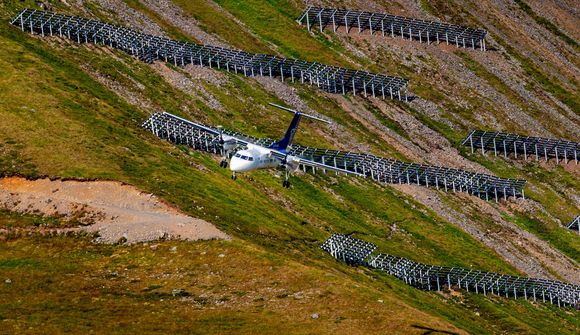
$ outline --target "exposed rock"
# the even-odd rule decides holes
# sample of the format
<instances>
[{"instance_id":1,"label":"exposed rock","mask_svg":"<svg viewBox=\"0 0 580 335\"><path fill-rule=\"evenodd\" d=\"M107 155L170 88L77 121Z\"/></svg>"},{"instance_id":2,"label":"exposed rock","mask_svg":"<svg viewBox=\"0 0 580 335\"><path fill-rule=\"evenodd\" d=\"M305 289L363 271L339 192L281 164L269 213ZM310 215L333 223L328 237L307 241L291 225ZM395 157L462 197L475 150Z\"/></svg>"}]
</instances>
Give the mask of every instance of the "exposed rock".
<instances>
[{"instance_id":1,"label":"exposed rock","mask_svg":"<svg viewBox=\"0 0 580 335\"><path fill-rule=\"evenodd\" d=\"M22 213L37 213L68 218L82 218L87 216L95 223L80 227L83 231L99 233L98 241L109 243L133 243L157 239L178 238L189 240L208 239L225 239L230 238L208 222L185 215L164 203L141 192L133 187L116 182L103 181L95 182L63 181L46 179L31 181L15 177L0 179L0 207ZM56 187L59 192L52 192Z\"/></svg>"},{"instance_id":2,"label":"exposed rock","mask_svg":"<svg viewBox=\"0 0 580 335\"><path fill-rule=\"evenodd\" d=\"M146 15L141 12L134 9L129 6L124 2L120 0L95 0L97 4L111 16L120 21L129 28L148 34L159 36L166 36L162 29ZM83 9L87 7L81 6Z\"/></svg>"},{"instance_id":3,"label":"exposed rock","mask_svg":"<svg viewBox=\"0 0 580 335\"><path fill-rule=\"evenodd\" d=\"M230 47L220 37L206 32L199 28L197 21L189 15L185 14L182 9L170 1L166 0L159 0L155 1L145 0L142 2L149 8L187 34L193 37L202 44L208 44L220 47Z\"/></svg>"}]
</instances>

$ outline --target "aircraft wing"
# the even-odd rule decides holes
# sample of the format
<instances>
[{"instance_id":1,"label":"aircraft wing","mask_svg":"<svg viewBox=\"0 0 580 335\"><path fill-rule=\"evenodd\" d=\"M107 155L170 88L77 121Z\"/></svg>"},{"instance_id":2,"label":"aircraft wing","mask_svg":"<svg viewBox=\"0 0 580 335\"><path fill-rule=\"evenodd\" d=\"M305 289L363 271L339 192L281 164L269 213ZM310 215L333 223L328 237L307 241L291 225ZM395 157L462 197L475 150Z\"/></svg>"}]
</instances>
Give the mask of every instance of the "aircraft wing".
<instances>
[{"instance_id":1,"label":"aircraft wing","mask_svg":"<svg viewBox=\"0 0 580 335\"><path fill-rule=\"evenodd\" d=\"M170 141L177 144L186 144L196 149L215 153L222 152L223 146L220 142L220 129L214 127L191 121L185 119L169 113L164 112L162 113L155 113L143 123L143 127L149 130L159 137ZM268 145L274 141L266 138L262 139L254 138L246 135L223 129L222 131L224 141L242 146L246 146L250 143L260 145Z\"/></svg>"},{"instance_id":2,"label":"aircraft wing","mask_svg":"<svg viewBox=\"0 0 580 335\"><path fill-rule=\"evenodd\" d=\"M351 170L340 168L342 167L323 163L304 157L295 156L290 154L290 157L287 158L290 164L297 164L300 168L301 166L305 172L307 166L314 170L318 168L318 169L327 170L339 173L354 175L365 177L365 175L361 173ZM287 156L287 155L275 150L271 150L271 155L279 159L284 160Z\"/></svg>"},{"instance_id":3,"label":"aircraft wing","mask_svg":"<svg viewBox=\"0 0 580 335\"><path fill-rule=\"evenodd\" d=\"M303 171L307 171L306 166L314 166L314 164L308 165L301 162L314 162L323 165L325 169L337 168L356 174L368 177L379 182L388 183L394 183L417 184L450 190L468 192L485 198L494 197L504 197L522 195L526 180L503 178L490 175L458 169L407 162L403 162L395 159L379 157L371 154L367 154L293 145L288 151L289 155L300 158Z\"/></svg>"}]
</instances>

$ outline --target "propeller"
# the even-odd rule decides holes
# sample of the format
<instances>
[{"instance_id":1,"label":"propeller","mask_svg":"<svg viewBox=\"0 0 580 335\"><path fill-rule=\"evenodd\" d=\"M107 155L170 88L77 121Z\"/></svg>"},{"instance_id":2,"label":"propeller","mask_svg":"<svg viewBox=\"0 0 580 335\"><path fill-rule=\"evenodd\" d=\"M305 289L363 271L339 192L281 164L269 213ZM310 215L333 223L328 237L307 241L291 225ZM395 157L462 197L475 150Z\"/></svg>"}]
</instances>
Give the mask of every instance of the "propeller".
<instances>
[{"instance_id":1,"label":"propeller","mask_svg":"<svg viewBox=\"0 0 580 335\"><path fill-rule=\"evenodd\" d=\"M236 149L238 145L238 143L236 139L228 135L224 135L222 126L218 126L219 136L219 143L222 148L223 152L223 158L219 165L225 169L228 165L228 159L232 156L229 154Z\"/></svg>"},{"instance_id":2,"label":"propeller","mask_svg":"<svg viewBox=\"0 0 580 335\"><path fill-rule=\"evenodd\" d=\"M227 158L228 160L230 150L234 148L229 148L225 139L224 140L223 132L223 128L222 126L218 126L219 136L219 143L222 148L223 152L223 155L222 160L220 163L220 167L226 168L228 165L228 163Z\"/></svg>"}]
</instances>

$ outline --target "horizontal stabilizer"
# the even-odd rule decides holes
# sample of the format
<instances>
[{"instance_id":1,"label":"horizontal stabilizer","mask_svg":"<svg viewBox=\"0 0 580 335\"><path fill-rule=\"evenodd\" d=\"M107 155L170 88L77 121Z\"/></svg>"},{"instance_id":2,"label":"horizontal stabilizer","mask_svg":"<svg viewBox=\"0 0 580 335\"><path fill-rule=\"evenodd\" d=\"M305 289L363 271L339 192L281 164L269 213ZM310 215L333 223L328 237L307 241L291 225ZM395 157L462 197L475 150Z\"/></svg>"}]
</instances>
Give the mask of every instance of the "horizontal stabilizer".
<instances>
[{"instance_id":1,"label":"horizontal stabilizer","mask_svg":"<svg viewBox=\"0 0 580 335\"><path fill-rule=\"evenodd\" d=\"M298 113L302 115L304 117L316 120L330 124L331 124L331 122L317 117L306 114L303 113L289 108L278 105L273 103L269 103L270 105L283 110L296 114Z\"/></svg>"}]
</instances>

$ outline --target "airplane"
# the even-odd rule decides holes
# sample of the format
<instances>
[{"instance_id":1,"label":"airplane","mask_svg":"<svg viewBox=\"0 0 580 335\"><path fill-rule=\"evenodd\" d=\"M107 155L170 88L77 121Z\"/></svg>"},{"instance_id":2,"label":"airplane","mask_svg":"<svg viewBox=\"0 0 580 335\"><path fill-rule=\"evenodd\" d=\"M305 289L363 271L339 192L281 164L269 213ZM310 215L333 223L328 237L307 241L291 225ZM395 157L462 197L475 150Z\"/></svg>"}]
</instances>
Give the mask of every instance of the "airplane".
<instances>
[{"instance_id":1,"label":"airplane","mask_svg":"<svg viewBox=\"0 0 580 335\"><path fill-rule=\"evenodd\" d=\"M213 135L219 136L219 143L223 149L223 156L219 167L228 168L228 158L230 158L229 167L232 172L232 179L236 181L237 173L242 173L260 169L284 169L284 175L283 187L290 188L289 178L292 173L296 172L301 165L347 174L363 176L363 174L357 172L326 165L303 158L289 154L288 151L292 143L302 117L330 124L332 122L285 107L276 104L270 103L271 106L290 112L294 114L293 118L283 138L267 146L264 146L250 142L241 137L224 134L220 126L217 130L206 126L182 119L191 125Z\"/></svg>"},{"instance_id":2,"label":"airplane","mask_svg":"<svg viewBox=\"0 0 580 335\"><path fill-rule=\"evenodd\" d=\"M337 174L353 175L371 179L380 183L414 184L434 187L448 191L466 192L488 200L495 197L496 203L502 196L506 201L508 197L524 196L525 180L506 178L458 169L400 161L393 159L380 157L370 154L302 146L292 143L302 117L328 123L329 122L301 112L271 103L271 106L293 113L293 118L283 138L277 141L267 138L255 138L220 127L208 126L182 118L166 112L154 113L141 125L157 136L179 145L187 145L191 148L222 155L220 166L224 168L229 167L232 172L232 179L236 180L236 174L261 169L280 169L284 171L283 187L290 188L289 176L300 168L306 173L309 169L314 173L318 170L325 172L333 171Z\"/></svg>"}]
</instances>

